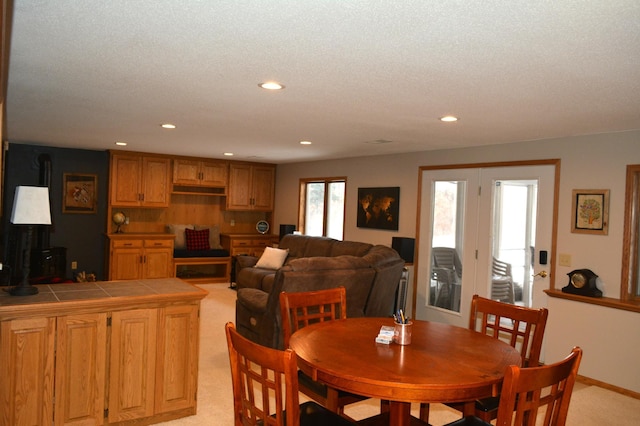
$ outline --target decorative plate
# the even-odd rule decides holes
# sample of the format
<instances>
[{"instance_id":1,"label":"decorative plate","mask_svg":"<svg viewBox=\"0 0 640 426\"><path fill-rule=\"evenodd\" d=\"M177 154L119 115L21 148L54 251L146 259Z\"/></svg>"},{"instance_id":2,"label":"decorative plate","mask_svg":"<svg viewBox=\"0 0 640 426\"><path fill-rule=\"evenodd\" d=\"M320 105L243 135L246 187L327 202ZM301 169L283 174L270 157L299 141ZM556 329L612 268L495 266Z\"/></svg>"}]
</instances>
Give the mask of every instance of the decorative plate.
<instances>
[{"instance_id":1,"label":"decorative plate","mask_svg":"<svg viewBox=\"0 0 640 426\"><path fill-rule=\"evenodd\" d=\"M268 222L264 220L259 220L256 225L256 229L259 233L263 234L267 233L270 227L269 223Z\"/></svg>"}]
</instances>

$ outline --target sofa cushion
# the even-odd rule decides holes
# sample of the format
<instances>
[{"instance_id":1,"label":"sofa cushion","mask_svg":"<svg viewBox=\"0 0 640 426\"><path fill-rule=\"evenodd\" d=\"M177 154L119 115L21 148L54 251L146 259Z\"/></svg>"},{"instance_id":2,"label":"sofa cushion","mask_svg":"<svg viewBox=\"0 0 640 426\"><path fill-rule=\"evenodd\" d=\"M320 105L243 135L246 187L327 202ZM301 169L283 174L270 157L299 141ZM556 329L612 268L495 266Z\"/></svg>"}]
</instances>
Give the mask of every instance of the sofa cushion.
<instances>
[{"instance_id":1,"label":"sofa cushion","mask_svg":"<svg viewBox=\"0 0 640 426\"><path fill-rule=\"evenodd\" d=\"M271 271L274 273L264 275L262 281L262 290L270 294L273 288L276 275L275 271Z\"/></svg>"},{"instance_id":2,"label":"sofa cushion","mask_svg":"<svg viewBox=\"0 0 640 426\"><path fill-rule=\"evenodd\" d=\"M187 229L189 228L185 229L186 242L187 250L195 251L200 250L210 250L209 241L209 230L207 229L196 231L197 230Z\"/></svg>"},{"instance_id":3,"label":"sofa cushion","mask_svg":"<svg viewBox=\"0 0 640 426\"><path fill-rule=\"evenodd\" d=\"M284 263L288 254L288 250L270 247L266 247L263 253L254 267L260 268L269 269L275 270L280 268Z\"/></svg>"},{"instance_id":4,"label":"sofa cushion","mask_svg":"<svg viewBox=\"0 0 640 426\"><path fill-rule=\"evenodd\" d=\"M349 241L337 241L332 244L331 249L330 256L335 256L348 255L357 256L361 257L368 253L373 246L371 244L359 242Z\"/></svg>"},{"instance_id":5,"label":"sofa cushion","mask_svg":"<svg viewBox=\"0 0 640 426\"><path fill-rule=\"evenodd\" d=\"M336 240L330 238L322 237L308 237L313 238L313 242L307 244L304 253L302 257L311 257L330 256L332 246Z\"/></svg>"},{"instance_id":6,"label":"sofa cushion","mask_svg":"<svg viewBox=\"0 0 640 426\"><path fill-rule=\"evenodd\" d=\"M296 259L289 262L287 266L294 271L309 271L338 270L345 269L349 270L366 268L370 267L369 263L361 257L346 255L342 256L330 257L308 257Z\"/></svg>"},{"instance_id":7,"label":"sofa cushion","mask_svg":"<svg viewBox=\"0 0 640 426\"><path fill-rule=\"evenodd\" d=\"M221 249L223 248L220 242L220 230L218 225L195 225L195 230L200 230L209 229L209 245L211 250L217 249Z\"/></svg>"},{"instance_id":8,"label":"sofa cushion","mask_svg":"<svg viewBox=\"0 0 640 426\"><path fill-rule=\"evenodd\" d=\"M396 262L400 257L398 253L394 250L389 247L381 245L377 245L371 248L371 249L363 258L370 265L373 267L381 266L387 263Z\"/></svg>"},{"instance_id":9,"label":"sofa cushion","mask_svg":"<svg viewBox=\"0 0 640 426\"><path fill-rule=\"evenodd\" d=\"M182 250L186 249L186 244L185 229L189 228L190 229L194 229L193 225L187 224L167 224L166 229L168 233L175 235L174 245L174 249Z\"/></svg>"}]
</instances>

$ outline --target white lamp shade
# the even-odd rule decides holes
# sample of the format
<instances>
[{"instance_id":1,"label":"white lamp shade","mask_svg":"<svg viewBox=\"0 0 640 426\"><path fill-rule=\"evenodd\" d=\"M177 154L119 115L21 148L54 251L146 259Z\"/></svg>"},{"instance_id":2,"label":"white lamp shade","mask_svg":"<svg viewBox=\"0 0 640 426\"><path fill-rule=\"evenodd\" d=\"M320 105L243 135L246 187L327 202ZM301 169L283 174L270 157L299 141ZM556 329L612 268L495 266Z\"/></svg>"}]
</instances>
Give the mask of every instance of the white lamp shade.
<instances>
[{"instance_id":1,"label":"white lamp shade","mask_svg":"<svg viewBox=\"0 0 640 426\"><path fill-rule=\"evenodd\" d=\"M14 224L31 225L51 225L51 218L49 198L49 191L47 187L21 186L17 186L15 190L13 209L10 221Z\"/></svg>"}]
</instances>

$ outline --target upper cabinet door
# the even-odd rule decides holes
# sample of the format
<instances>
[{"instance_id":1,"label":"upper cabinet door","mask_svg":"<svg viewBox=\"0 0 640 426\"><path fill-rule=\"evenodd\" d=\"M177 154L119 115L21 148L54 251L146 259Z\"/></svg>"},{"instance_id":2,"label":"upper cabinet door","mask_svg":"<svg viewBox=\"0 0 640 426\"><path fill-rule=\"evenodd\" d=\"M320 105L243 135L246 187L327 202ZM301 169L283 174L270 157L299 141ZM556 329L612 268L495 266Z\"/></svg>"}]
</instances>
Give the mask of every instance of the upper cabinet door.
<instances>
[{"instance_id":1,"label":"upper cabinet door","mask_svg":"<svg viewBox=\"0 0 640 426\"><path fill-rule=\"evenodd\" d=\"M222 187L226 187L228 182L228 163L220 162L202 161L201 164L201 180L200 184L203 186Z\"/></svg>"},{"instance_id":2,"label":"upper cabinet door","mask_svg":"<svg viewBox=\"0 0 640 426\"><path fill-rule=\"evenodd\" d=\"M118 154L111 157L110 183L110 199L112 205L126 207L136 207L140 205L140 195L141 191L140 186L142 178L140 157L133 155L122 155Z\"/></svg>"},{"instance_id":3,"label":"upper cabinet door","mask_svg":"<svg viewBox=\"0 0 640 426\"><path fill-rule=\"evenodd\" d=\"M240 165L231 164L229 171L229 189L227 199L227 210L251 210L251 175L252 167L249 165L238 164Z\"/></svg>"},{"instance_id":4,"label":"upper cabinet door","mask_svg":"<svg viewBox=\"0 0 640 426\"><path fill-rule=\"evenodd\" d=\"M113 154L111 158L110 185L110 198L112 206L121 207L168 207L170 198L170 159L159 157L150 157L133 154Z\"/></svg>"},{"instance_id":5,"label":"upper cabinet door","mask_svg":"<svg viewBox=\"0 0 640 426\"><path fill-rule=\"evenodd\" d=\"M228 166L226 162L214 161L201 161L185 159L174 159L173 164L173 184L177 185L215 187L226 187L228 178Z\"/></svg>"},{"instance_id":6,"label":"upper cabinet door","mask_svg":"<svg viewBox=\"0 0 640 426\"><path fill-rule=\"evenodd\" d=\"M170 196L170 159L157 157L142 157L142 173L143 177L142 188L142 195L141 206L146 207L168 207Z\"/></svg>"},{"instance_id":7,"label":"upper cabinet door","mask_svg":"<svg viewBox=\"0 0 640 426\"><path fill-rule=\"evenodd\" d=\"M239 164L231 164L229 168L229 193L227 199L227 209L232 210L255 211L272 211L274 203L275 167L270 166Z\"/></svg>"},{"instance_id":8,"label":"upper cabinet door","mask_svg":"<svg viewBox=\"0 0 640 426\"><path fill-rule=\"evenodd\" d=\"M269 167L255 166L253 169L252 186L253 184L253 210L268 211L272 211L274 204L274 192L275 170L273 167Z\"/></svg>"}]
</instances>

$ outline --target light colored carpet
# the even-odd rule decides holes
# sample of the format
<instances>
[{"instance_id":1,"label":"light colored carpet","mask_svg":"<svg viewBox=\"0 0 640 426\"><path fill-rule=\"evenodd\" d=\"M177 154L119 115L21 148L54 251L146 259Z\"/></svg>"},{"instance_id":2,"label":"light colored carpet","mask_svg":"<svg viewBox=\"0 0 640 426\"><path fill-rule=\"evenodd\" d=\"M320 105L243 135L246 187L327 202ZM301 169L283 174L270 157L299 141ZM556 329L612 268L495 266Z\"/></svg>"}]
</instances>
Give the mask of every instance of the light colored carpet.
<instances>
[{"instance_id":1,"label":"light colored carpet","mask_svg":"<svg viewBox=\"0 0 640 426\"><path fill-rule=\"evenodd\" d=\"M233 426L232 392L226 343L224 332L224 323L235 320L235 306L236 292L228 288L227 284L207 284L199 286L210 292L208 296L202 300L200 354L198 396L198 408L197 415L163 423L167 426L206 425L223 426ZM640 401L599 387L577 384L573 394L567 422L568 426L635 425L640 424ZM441 404L431 404L430 423L434 425L442 425L459 418L459 413ZM379 400L369 400L347 407L347 413L355 419L366 418L379 412ZM413 414L417 415L418 405L414 404ZM306 399L301 394L301 402Z\"/></svg>"}]
</instances>

